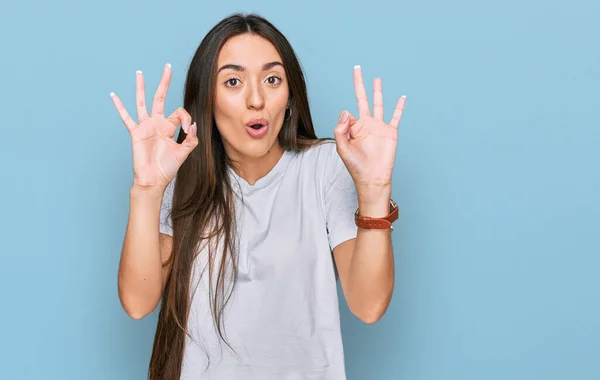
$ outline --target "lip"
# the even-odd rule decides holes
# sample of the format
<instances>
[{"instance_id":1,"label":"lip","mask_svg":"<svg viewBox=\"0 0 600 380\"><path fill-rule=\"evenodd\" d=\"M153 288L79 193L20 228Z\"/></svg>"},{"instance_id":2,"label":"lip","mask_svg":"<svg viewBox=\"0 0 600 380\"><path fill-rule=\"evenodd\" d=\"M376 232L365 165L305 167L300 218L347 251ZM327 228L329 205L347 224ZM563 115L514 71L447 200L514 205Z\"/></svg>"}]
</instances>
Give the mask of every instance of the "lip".
<instances>
[{"instance_id":1,"label":"lip","mask_svg":"<svg viewBox=\"0 0 600 380\"><path fill-rule=\"evenodd\" d=\"M249 135L254 138L260 138L264 136L267 132L269 128L267 119L262 118L255 118L250 120L250 121L246 123L246 129ZM251 126L257 124L259 124L263 126L257 130L252 128Z\"/></svg>"},{"instance_id":2,"label":"lip","mask_svg":"<svg viewBox=\"0 0 600 380\"><path fill-rule=\"evenodd\" d=\"M254 118L247 122L245 126L250 127L255 124L260 124L264 126L268 126L268 120L267 120L263 118Z\"/></svg>"}]
</instances>

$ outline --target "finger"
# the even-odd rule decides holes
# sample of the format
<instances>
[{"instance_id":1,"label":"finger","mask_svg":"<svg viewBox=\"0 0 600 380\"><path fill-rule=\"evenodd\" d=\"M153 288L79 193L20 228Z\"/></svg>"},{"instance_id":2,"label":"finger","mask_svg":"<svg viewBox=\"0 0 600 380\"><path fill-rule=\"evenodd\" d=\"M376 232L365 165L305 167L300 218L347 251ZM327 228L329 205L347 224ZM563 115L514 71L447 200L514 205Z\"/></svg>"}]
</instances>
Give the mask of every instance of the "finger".
<instances>
[{"instance_id":1,"label":"finger","mask_svg":"<svg viewBox=\"0 0 600 380\"><path fill-rule=\"evenodd\" d=\"M353 114L348 111L345 111L348 115L349 120L348 121L349 127L351 127L358 122L358 119L352 115Z\"/></svg>"},{"instance_id":2,"label":"finger","mask_svg":"<svg viewBox=\"0 0 600 380\"><path fill-rule=\"evenodd\" d=\"M398 101L392 117L392 119L389 124L391 126L395 128L397 128L401 120L404 108L406 97L405 95L402 95Z\"/></svg>"},{"instance_id":3,"label":"finger","mask_svg":"<svg viewBox=\"0 0 600 380\"><path fill-rule=\"evenodd\" d=\"M121 119L127 128L130 132L135 128L136 124L127 111L119 98L115 93L111 92L110 94L114 104L119 114Z\"/></svg>"},{"instance_id":4,"label":"finger","mask_svg":"<svg viewBox=\"0 0 600 380\"><path fill-rule=\"evenodd\" d=\"M361 131L362 131L364 124L360 122L356 122L355 124L350 126L348 134L351 139L355 139L359 137Z\"/></svg>"},{"instance_id":5,"label":"finger","mask_svg":"<svg viewBox=\"0 0 600 380\"><path fill-rule=\"evenodd\" d=\"M348 132L350 127L349 118L350 120L350 115L348 111L343 111L339 118L338 123L334 129L334 134L337 148L340 154L344 154L348 150L349 142Z\"/></svg>"},{"instance_id":6,"label":"finger","mask_svg":"<svg viewBox=\"0 0 600 380\"><path fill-rule=\"evenodd\" d=\"M373 106L374 110L374 115L375 119L382 121L384 120L384 108L382 88L382 83L380 78L376 78L374 81L374 102Z\"/></svg>"},{"instance_id":7,"label":"finger","mask_svg":"<svg viewBox=\"0 0 600 380\"><path fill-rule=\"evenodd\" d=\"M189 127L192 123L192 119L190 114L182 107L177 108L167 119L172 127L169 131L169 136L173 136L178 126L181 125L186 135L189 131Z\"/></svg>"},{"instance_id":8,"label":"finger","mask_svg":"<svg viewBox=\"0 0 600 380\"><path fill-rule=\"evenodd\" d=\"M152 108L152 116L159 115L164 115L164 107L165 101L170 83L171 77L172 72L170 63L166 63L163 74L157 90L155 94L153 103Z\"/></svg>"},{"instance_id":9,"label":"finger","mask_svg":"<svg viewBox=\"0 0 600 380\"><path fill-rule=\"evenodd\" d=\"M142 71L138 70L136 73L136 105L138 118L138 122L140 123L149 117L148 116L146 105L145 88L144 78Z\"/></svg>"},{"instance_id":10,"label":"finger","mask_svg":"<svg viewBox=\"0 0 600 380\"><path fill-rule=\"evenodd\" d=\"M183 142L180 144L180 148L185 156L185 157L198 145L197 128L196 122L189 126L187 135Z\"/></svg>"},{"instance_id":11,"label":"finger","mask_svg":"<svg viewBox=\"0 0 600 380\"><path fill-rule=\"evenodd\" d=\"M353 139L357 137L360 131L362 130L363 124L350 113L348 112L349 116L348 127L349 125L348 132L348 137L349 139Z\"/></svg>"},{"instance_id":12,"label":"finger","mask_svg":"<svg viewBox=\"0 0 600 380\"><path fill-rule=\"evenodd\" d=\"M367 94L365 89L362 75L362 71L360 66L355 66L354 71L354 80L355 92L358 105L359 117L370 116L370 112Z\"/></svg>"}]
</instances>

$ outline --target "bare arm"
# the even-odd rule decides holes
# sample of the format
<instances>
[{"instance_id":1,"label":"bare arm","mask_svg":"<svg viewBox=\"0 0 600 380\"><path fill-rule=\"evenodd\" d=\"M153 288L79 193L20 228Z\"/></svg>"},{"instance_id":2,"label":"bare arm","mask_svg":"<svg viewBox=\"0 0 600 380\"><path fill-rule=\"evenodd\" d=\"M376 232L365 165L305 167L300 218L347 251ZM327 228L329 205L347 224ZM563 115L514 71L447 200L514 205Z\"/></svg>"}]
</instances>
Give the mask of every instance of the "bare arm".
<instances>
[{"instance_id":1,"label":"bare arm","mask_svg":"<svg viewBox=\"0 0 600 380\"><path fill-rule=\"evenodd\" d=\"M159 233L159 222L161 202L163 194L159 191L151 191L132 187L130 194L130 213L121 255L118 276L118 283L119 297L123 308L133 319L140 319L155 310L161 298L168 272L170 268L162 265L169 259L172 248L172 237Z\"/></svg>"},{"instance_id":2,"label":"bare arm","mask_svg":"<svg viewBox=\"0 0 600 380\"><path fill-rule=\"evenodd\" d=\"M392 173L394 165L398 135L398 126L402 117L406 97L402 96L397 102L390 123L384 123L384 109L381 78L375 78L373 85L373 113L371 113L360 66L355 66L354 71L354 80L356 97L360 116L358 120L345 110L334 130L338 152L353 178L358 196L359 210L362 215L373 217L383 217L389 213L389 202L391 194ZM340 275L340 279L347 302L353 313L362 320L368 323L374 323L384 314L391 300L394 284L394 260L390 230L369 230L359 229L356 238L334 248L334 254Z\"/></svg>"},{"instance_id":3,"label":"bare arm","mask_svg":"<svg viewBox=\"0 0 600 380\"><path fill-rule=\"evenodd\" d=\"M387 309L391 300L394 287L394 260L390 230L366 229L358 229L356 239L349 240L335 247L333 251L345 299L352 313L364 322L369 324L377 322L383 315ZM360 208L365 214L380 217L387 215L389 211L389 196L379 196L375 202L363 202L359 200Z\"/></svg>"},{"instance_id":4,"label":"bare arm","mask_svg":"<svg viewBox=\"0 0 600 380\"><path fill-rule=\"evenodd\" d=\"M136 106L139 124L134 121L116 94L110 93L116 108L131 137L134 173L134 183L130 191L130 204L129 217L120 259L118 275L118 291L121 304L128 315L135 319L140 319L153 311L159 303L170 268L162 265L170 257L172 249L172 238L166 235L160 234L160 213L162 200L166 189L175 177L179 168L198 143L196 123L192 123L190 114L181 106L166 119L164 115L164 104L171 77L171 65L167 64L155 95L151 115L146 110L144 79L141 71L136 73ZM179 144L174 140L174 134L180 124L186 139Z\"/></svg>"}]
</instances>

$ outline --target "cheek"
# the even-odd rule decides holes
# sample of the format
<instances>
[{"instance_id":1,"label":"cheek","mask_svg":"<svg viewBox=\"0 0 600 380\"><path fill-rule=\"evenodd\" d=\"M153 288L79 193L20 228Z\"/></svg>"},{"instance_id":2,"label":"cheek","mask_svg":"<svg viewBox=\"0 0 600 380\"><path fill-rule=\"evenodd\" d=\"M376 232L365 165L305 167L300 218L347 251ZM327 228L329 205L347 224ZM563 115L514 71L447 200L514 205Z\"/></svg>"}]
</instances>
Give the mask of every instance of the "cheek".
<instances>
[{"instance_id":1,"label":"cheek","mask_svg":"<svg viewBox=\"0 0 600 380\"><path fill-rule=\"evenodd\" d=\"M273 96L270 103L271 105L271 111L279 116L281 116L285 114L288 104L288 100L287 91L282 91L282 92Z\"/></svg>"},{"instance_id":2,"label":"cheek","mask_svg":"<svg viewBox=\"0 0 600 380\"><path fill-rule=\"evenodd\" d=\"M214 110L214 116L217 128L224 141L229 144L235 143L238 138L235 130L236 120L239 120L239 107L234 100L232 96L228 96L223 94L216 94Z\"/></svg>"},{"instance_id":3,"label":"cheek","mask_svg":"<svg viewBox=\"0 0 600 380\"><path fill-rule=\"evenodd\" d=\"M234 96L223 91L219 91L216 95L215 100L215 118L229 119L235 116L236 112L239 112L239 97Z\"/></svg>"},{"instance_id":4,"label":"cheek","mask_svg":"<svg viewBox=\"0 0 600 380\"><path fill-rule=\"evenodd\" d=\"M227 139L235 138L236 132L236 127L243 118L243 104L241 104L241 97L225 93L217 93L215 98L214 117L217 124L217 127L222 135Z\"/></svg>"}]
</instances>

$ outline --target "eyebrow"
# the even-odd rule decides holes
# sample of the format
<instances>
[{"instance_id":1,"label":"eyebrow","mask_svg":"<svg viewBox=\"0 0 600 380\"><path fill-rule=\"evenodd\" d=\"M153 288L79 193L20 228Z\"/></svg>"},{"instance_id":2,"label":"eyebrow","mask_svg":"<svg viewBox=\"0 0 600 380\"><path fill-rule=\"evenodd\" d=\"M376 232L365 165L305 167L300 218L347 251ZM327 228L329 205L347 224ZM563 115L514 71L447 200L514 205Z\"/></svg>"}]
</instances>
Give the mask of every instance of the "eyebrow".
<instances>
[{"instance_id":1,"label":"eyebrow","mask_svg":"<svg viewBox=\"0 0 600 380\"><path fill-rule=\"evenodd\" d=\"M225 64L219 68L218 73L223 70L228 69L232 69L238 71L244 71L247 69L246 68L240 65L234 64ZM282 63L278 61L272 61L274 62L270 62L263 65L262 70L265 71L270 69L276 66L280 66L283 67Z\"/></svg>"}]
</instances>

